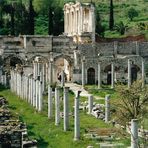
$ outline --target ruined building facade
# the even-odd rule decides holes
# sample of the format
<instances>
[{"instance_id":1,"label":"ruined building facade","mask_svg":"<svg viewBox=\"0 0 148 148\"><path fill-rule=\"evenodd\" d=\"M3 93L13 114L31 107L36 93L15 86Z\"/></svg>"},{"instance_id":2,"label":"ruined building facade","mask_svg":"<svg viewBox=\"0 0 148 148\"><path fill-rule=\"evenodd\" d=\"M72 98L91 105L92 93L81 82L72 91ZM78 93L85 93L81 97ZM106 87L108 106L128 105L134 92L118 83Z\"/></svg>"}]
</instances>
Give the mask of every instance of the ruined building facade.
<instances>
[{"instance_id":1,"label":"ruined building facade","mask_svg":"<svg viewBox=\"0 0 148 148\"><path fill-rule=\"evenodd\" d=\"M71 3L65 4L64 8L64 12L65 22L64 27L65 29L63 35L57 36L35 36L27 35L16 37L4 36L0 36L0 74L7 72L9 75L10 67L16 68L15 67L18 63L23 70L27 74L32 73L33 69L33 65L35 61L36 57L38 57L40 62L43 66L44 76L47 83L49 78L50 63L52 60L53 66L53 80L54 82L58 81L57 77L64 68L66 76L67 81L82 83L82 81L86 84L94 84L98 82L98 77L102 78L101 79L101 83L107 84L111 84L111 72L114 72L114 76L113 78L115 82L119 81L126 82L128 74L128 60L130 60L131 72L131 77L133 80L142 78L142 66L144 63L144 71L145 69L144 77L147 78L148 68L147 69L148 61L148 42L136 41L118 42L120 41L106 42L95 42L95 8L91 3L83 4L79 3Z\"/></svg>"}]
</instances>

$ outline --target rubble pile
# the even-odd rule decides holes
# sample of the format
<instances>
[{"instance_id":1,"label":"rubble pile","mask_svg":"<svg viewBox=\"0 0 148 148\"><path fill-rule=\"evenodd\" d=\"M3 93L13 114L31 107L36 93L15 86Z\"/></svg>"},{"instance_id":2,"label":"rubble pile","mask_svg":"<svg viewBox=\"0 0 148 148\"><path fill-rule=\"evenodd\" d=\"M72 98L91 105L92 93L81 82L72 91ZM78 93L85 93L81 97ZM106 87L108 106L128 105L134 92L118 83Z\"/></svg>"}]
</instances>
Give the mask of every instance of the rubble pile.
<instances>
[{"instance_id":1,"label":"rubble pile","mask_svg":"<svg viewBox=\"0 0 148 148\"><path fill-rule=\"evenodd\" d=\"M19 121L17 116L12 115L8 108L8 102L5 98L1 96L0 99L0 148L7 148L11 147L20 148L28 148L26 147L32 148L36 148L37 146L37 141L35 140L29 140L27 132L27 129L25 124Z\"/></svg>"}]
</instances>

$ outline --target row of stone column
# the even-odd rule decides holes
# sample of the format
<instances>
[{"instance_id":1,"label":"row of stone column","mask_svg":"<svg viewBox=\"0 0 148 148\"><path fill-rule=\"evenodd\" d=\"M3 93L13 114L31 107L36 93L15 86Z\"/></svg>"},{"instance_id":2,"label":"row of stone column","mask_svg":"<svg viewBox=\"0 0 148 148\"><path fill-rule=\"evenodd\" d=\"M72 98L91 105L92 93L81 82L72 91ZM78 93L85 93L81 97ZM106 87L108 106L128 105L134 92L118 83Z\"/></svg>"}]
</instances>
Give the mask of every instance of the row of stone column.
<instances>
[{"instance_id":1,"label":"row of stone column","mask_svg":"<svg viewBox=\"0 0 148 148\"><path fill-rule=\"evenodd\" d=\"M114 88L115 83L114 78L115 80L114 76L115 78L115 68L114 63L111 63L111 88ZM83 58L82 61L82 85L83 89L85 84L86 84L85 79L86 81L85 70L85 58ZM129 58L128 61L128 86L129 88L132 83L131 76L131 62L132 62ZM141 72L142 70L141 74L142 72L141 77L142 81L142 85L144 88L145 82L145 70L144 61L142 57L142 61L141 70L142 68ZM102 88L101 87L101 63L98 63L98 89Z\"/></svg>"},{"instance_id":2,"label":"row of stone column","mask_svg":"<svg viewBox=\"0 0 148 148\"><path fill-rule=\"evenodd\" d=\"M27 76L23 75L20 73L14 70L12 70L11 73L10 87L11 91L15 93L21 98L25 100L29 103L39 111L43 110L42 109L43 95L43 86L42 86L43 84L41 80L40 81L40 76L37 77L37 79L34 79L32 74Z\"/></svg>"},{"instance_id":3,"label":"row of stone column","mask_svg":"<svg viewBox=\"0 0 148 148\"><path fill-rule=\"evenodd\" d=\"M56 87L55 90L54 99L55 97L55 103L53 101L53 94L51 86L49 84L48 89L48 117L49 119L53 118L53 112L54 114L53 107L54 109L53 104L54 103L55 105L55 124L57 127L60 123L60 104L61 100L60 95L60 91L61 87ZM69 87L64 87L63 90L63 129L64 131L68 131L69 129ZM80 138L80 132L79 109L79 98L80 92L79 90L76 94L75 98L74 115L74 139L77 140Z\"/></svg>"},{"instance_id":4,"label":"row of stone column","mask_svg":"<svg viewBox=\"0 0 148 148\"><path fill-rule=\"evenodd\" d=\"M138 142L138 120L136 119L132 119L131 122L131 130L130 128L131 136L131 148L137 148L139 147ZM107 124L110 120L110 95L106 95L105 98L105 121ZM88 98L88 113L91 114L93 107L93 97L91 94Z\"/></svg>"}]
</instances>

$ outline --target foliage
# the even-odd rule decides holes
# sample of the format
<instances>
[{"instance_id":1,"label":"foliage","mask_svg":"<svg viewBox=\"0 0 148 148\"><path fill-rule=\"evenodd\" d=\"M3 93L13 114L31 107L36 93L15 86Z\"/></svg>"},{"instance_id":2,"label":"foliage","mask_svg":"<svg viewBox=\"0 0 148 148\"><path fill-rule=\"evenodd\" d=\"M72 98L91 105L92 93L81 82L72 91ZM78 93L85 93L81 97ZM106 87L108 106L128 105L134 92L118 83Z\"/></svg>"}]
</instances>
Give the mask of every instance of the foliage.
<instances>
[{"instance_id":1,"label":"foliage","mask_svg":"<svg viewBox=\"0 0 148 148\"><path fill-rule=\"evenodd\" d=\"M97 119L92 116L89 116L86 112L80 111L80 126L81 138L79 142L75 142L73 139L74 121L73 115L69 117L70 125L70 130L66 132L63 131L63 122L62 118L60 121L60 125L59 126L55 126L54 113L53 114L53 118L49 120L47 116L47 98L44 98L44 110L40 113L38 112L30 105L25 101L16 96L13 92L12 94L9 90L2 90L0 86L0 95L2 95L8 99L10 109L14 114L17 113L19 114L19 119L24 122L26 123L28 132L30 138L35 139L38 141L38 147L44 148L49 147L58 148L56 147L65 148L75 148L75 147L79 148L86 147L89 145L96 146L96 140L91 140L87 139L87 141L84 137L83 134L85 134L88 129L103 128L112 128L112 126L104 123L104 121ZM69 105L70 103L70 110L74 109L73 108L74 102L73 100L74 96L70 94ZM126 141L124 137L124 142L128 142L126 137ZM118 142L122 141L120 140L121 141L116 141Z\"/></svg>"},{"instance_id":2,"label":"foliage","mask_svg":"<svg viewBox=\"0 0 148 148\"><path fill-rule=\"evenodd\" d=\"M109 29L112 30L113 30L114 24L114 11L113 0L110 0L110 11L109 24Z\"/></svg>"},{"instance_id":3,"label":"foliage","mask_svg":"<svg viewBox=\"0 0 148 148\"><path fill-rule=\"evenodd\" d=\"M119 35L124 35L126 30L126 29L129 27L122 22L124 21L120 21L120 23L115 26L116 30L121 34Z\"/></svg>"},{"instance_id":4,"label":"foliage","mask_svg":"<svg viewBox=\"0 0 148 148\"><path fill-rule=\"evenodd\" d=\"M114 103L115 107L116 107L116 111L115 113L117 120L119 123L124 125L132 119L139 119L139 120L143 119L144 115L145 117L147 113L148 115L148 107L147 109L148 101L148 88L146 85L143 89L142 87L142 83L141 81L137 81L133 83L129 89L124 85L118 85L116 88L116 90L118 94L118 101Z\"/></svg>"},{"instance_id":5,"label":"foliage","mask_svg":"<svg viewBox=\"0 0 148 148\"><path fill-rule=\"evenodd\" d=\"M137 17L139 13L137 12L139 11L135 10L132 6L128 11L128 16L131 21L132 21L134 17Z\"/></svg>"}]
</instances>

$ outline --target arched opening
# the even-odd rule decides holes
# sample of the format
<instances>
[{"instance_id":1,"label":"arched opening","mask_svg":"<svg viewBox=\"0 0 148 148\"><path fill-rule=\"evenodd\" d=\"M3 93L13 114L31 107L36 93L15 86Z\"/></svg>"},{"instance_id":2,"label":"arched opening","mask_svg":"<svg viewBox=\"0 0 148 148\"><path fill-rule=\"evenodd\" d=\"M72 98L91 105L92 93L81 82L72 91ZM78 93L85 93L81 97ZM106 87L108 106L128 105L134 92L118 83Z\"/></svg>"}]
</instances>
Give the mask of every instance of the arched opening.
<instances>
[{"instance_id":1,"label":"arched opening","mask_svg":"<svg viewBox=\"0 0 148 148\"><path fill-rule=\"evenodd\" d=\"M17 57L13 57L11 58L10 59L10 67L16 67L16 64L22 65L22 61L18 58Z\"/></svg>"},{"instance_id":2,"label":"arched opening","mask_svg":"<svg viewBox=\"0 0 148 148\"><path fill-rule=\"evenodd\" d=\"M95 84L95 69L93 68L89 68L87 71L87 83L90 84Z\"/></svg>"},{"instance_id":3,"label":"arched opening","mask_svg":"<svg viewBox=\"0 0 148 148\"><path fill-rule=\"evenodd\" d=\"M65 80L66 82L71 81L72 77L72 75L71 71L72 67L69 61L66 59L62 57L60 57L56 59L55 62L54 76L56 81L60 81L61 79L62 70L64 70L65 78Z\"/></svg>"},{"instance_id":4,"label":"arched opening","mask_svg":"<svg viewBox=\"0 0 148 148\"><path fill-rule=\"evenodd\" d=\"M140 69L137 65L132 65L131 68L131 79L132 83L137 80L137 74Z\"/></svg>"}]
</instances>

